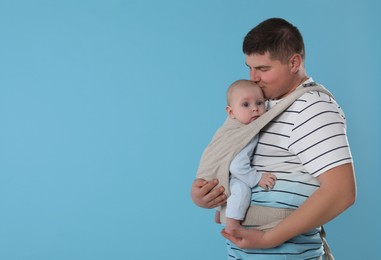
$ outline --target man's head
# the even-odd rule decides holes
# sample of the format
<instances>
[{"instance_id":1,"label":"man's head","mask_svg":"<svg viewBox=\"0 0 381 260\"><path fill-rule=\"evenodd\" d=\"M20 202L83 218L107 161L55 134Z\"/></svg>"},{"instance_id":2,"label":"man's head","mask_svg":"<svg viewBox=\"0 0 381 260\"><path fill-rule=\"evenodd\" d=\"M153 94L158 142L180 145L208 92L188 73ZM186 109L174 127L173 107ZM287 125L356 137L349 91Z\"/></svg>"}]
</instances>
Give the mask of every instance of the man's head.
<instances>
[{"instance_id":1,"label":"man's head","mask_svg":"<svg viewBox=\"0 0 381 260\"><path fill-rule=\"evenodd\" d=\"M243 43L243 50L246 55L246 64L250 70L250 79L258 84L262 89L267 99L278 99L282 98L290 93L302 83L307 77L304 67L304 61L305 53L303 39L298 29L287 21L279 18L272 18L262 22L250 31L246 36Z\"/></svg>"},{"instance_id":2,"label":"man's head","mask_svg":"<svg viewBox=\"0 0 381 260\"><path fill-rule=\"evenodd\" d=\"M284 64L288 62L292 55L299 53L303 60L305 59L305 51L303 39L301 34L297 28L285 20L280 18L271 18L260 23L249 32L244 39L243 46L243 51L246 55L259 54L264 54L268 51L271 59L278 60Z\"/></svg>"}]
</instances>

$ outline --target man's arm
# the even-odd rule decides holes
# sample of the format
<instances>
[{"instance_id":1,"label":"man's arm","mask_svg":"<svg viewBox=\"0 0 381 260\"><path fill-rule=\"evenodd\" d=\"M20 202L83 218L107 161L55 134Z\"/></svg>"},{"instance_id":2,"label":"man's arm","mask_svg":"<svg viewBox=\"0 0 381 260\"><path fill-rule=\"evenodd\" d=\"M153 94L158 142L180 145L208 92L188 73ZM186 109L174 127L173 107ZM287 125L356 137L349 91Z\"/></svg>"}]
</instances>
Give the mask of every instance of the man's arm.
<instances>
[{"instance_id":1,"label":"man's arm","mask_svg":"<svg viewBox=\"0 0 381 260\"><path fill-rule=\"evenodd\" d=\"M234 243L241 248L270 248L275 247L296 236L327 223L344 211L354 203L356 198L356 186L354 170L352 164L348 163L329 170L319 176L320 186L297 210L286 218L274 228L265 232L251 229L243 230L237 230L233 232L234 237L222 231L222 235Z\"/></svg>"},{"instance_id":2,"label":"man's arm","mask_svg":"<svg viewBox=\"0 0 381 260\"><path fill-rule=\"evenodd\" d=\"M192 185L191 193L191 197L194 203L200 207L205 208L214 208L222 205L226 203L226 196L224 193L224 189L222 186L217 188L218 182L217 178L209 182L202 179L195 179Z\"/></svg>"}]
</instances>

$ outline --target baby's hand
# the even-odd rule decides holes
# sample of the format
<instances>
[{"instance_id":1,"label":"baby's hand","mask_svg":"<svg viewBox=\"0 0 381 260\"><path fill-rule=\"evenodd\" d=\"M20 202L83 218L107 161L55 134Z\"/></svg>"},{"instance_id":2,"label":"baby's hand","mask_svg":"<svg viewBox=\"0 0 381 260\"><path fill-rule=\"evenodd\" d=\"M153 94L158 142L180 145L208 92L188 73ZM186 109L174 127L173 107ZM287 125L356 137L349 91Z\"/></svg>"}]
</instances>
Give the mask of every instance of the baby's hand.
<instances>
[{"instance_id":1,"label":"baby's hand","mask_svg":"<svg viewBox=\"0 0 381 260\"><path fill-rule=\"evenodd\" d=\"M261 178L258 184L261 187L266 190L271 190L274 186L277 178L276 177L276 176L270 173L263 173Z\"/></svg>"}]
</instances>

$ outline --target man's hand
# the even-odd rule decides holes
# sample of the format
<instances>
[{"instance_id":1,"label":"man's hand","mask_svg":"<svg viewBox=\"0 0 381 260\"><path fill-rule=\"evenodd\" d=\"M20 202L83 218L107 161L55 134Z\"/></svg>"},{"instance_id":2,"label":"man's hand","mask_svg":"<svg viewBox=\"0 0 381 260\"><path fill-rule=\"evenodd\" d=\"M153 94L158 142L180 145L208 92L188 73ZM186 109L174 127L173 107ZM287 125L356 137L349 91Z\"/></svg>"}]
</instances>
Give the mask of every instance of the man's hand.
<instances>
[{"instance_id":1,"label":"man's hand","mask_svg":"<svg viewBox=\"0 0 381 260\"><path fill-rule=\"evenodd\" d=\"M331 169L319 176L320 187L301 205L294 212L284 219L276 226L270 230L265 232L253 229L246 229L234 230L232 234L228 234L223 230L221 235L230 240L239 247L247 249L264 248L270 248L275 247L296 236L305 233L312 229L323 225L337 216L353 204L356 198L356 184L354 174L353 165L349 163Z\"/></svg>"},{"instance_id":2,"label":"man's hand","mask_svg":"<svg viewBox=\"0 0 381 260\"><path fill-rule=\"evenodd\" d=\"M224 193L224 189L222 186L217 188L218 182L217 178L209 182L202 179L195 179L192 185L191 193L191 197L194 203L200 207L205 208L214 208L222 205L226 203L227 198Z\"/></svg>"},{"instance_id":3,"label":"man's hand","mask_svg":"<svg viewBox=\"0 0 381 260\"><path fill-rule=\"evenodd\" d=\"M263 231L258 230L254 229L235 229L237 230L233 230L232 234L228 234L225 230L222 230L221 234L226 238L228 239L240 248L245 249L265 248L269 248L274 246L267 242L266 243L266 238L265 234L267 234Z\"/></svg>"}]
</instances>

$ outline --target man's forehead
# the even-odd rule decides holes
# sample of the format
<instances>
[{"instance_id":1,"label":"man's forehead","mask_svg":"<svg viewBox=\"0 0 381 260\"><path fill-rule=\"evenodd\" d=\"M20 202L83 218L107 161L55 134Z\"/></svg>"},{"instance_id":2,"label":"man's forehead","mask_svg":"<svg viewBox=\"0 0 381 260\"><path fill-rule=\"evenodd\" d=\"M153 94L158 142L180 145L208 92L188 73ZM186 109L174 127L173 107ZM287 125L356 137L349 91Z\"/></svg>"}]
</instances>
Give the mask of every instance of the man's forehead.
<instances>
[{"instance_id":1,"label":"man's forehead","mask_svg":"<svg viewBox=\"0 0 381 260\"><path fill-rule=\"evenodd\" d=\"M268 52L267 52L263 54L254 54L246 55L246 65L248 65L250 67L264 66L268 66L271 62L270 56Z\"/></svg>"}]
</instances>

